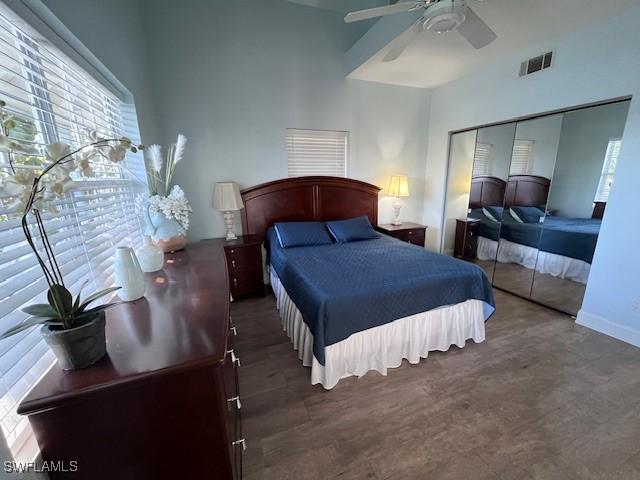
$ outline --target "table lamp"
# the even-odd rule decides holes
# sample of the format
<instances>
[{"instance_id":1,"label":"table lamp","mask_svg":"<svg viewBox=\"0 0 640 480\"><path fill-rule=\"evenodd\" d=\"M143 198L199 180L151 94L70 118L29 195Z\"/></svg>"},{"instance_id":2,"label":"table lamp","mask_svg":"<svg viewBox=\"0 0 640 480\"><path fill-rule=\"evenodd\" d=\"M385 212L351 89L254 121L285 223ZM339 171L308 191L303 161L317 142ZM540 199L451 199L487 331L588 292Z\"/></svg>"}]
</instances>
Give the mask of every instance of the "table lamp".
<instances>
[{"instance_id":1,"label":"table lamp","mask_svg":"<svg viewBox=\"0 0 640 480\"><path fill-rule=\"evenodd\" d=\"M402 204L399 197L409 197L408 181L406 175L395 175L390 178L387 194L389 196L397 197L393 205L394 213L394 219L392 224L398 226L402 224L402 223L399 217Z\"/></svg>"},{"instance_id":2,"label":"table lamp","mask_svg":"<svg viewBox=\"0 0 640 480\"><path fill-rule=\"evenodd\" d=\"M243 202L240 193L237 183L231 182L218 182L215 186L213 204L215 209L223 212L224 219L227 229L226 240L233 240L237 238L234 232L234 212L244 208Z\"/></svg>"}]
</instances>

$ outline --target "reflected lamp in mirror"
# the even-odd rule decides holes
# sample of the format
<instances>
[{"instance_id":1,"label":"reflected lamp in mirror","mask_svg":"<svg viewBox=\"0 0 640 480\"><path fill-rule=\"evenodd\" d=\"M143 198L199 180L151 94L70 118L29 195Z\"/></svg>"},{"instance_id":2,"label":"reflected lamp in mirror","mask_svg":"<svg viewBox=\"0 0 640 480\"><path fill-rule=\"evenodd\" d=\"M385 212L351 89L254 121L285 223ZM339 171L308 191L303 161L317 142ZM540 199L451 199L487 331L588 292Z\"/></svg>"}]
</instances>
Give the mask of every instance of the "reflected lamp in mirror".
<instances>
[{"instance_id":1,"label":"reflected lamp in mirror","mask_svg":"<svg viewBox=\"0 0 640 480\"><path fill-rule=\"evenodd\" d=\"M234 212L244 208L238 185L233 182L218 182L215 186L213 205L215 209L223 212L224 219L227 231L226 240L233 240L237 238L234 232Z\"/></svg>"},{"instance_id":2,"label":"reflected lamp in mirror","mask_svg":"<svg viewBox=\"0 0 640 480\"><path fill-rule=\"evenodd\" d=\"M406 175L393 175L390 179L387 191L387 195L390 196L395 197L396 199L393 205L394 213L394 219L392 223L394 225L401 225L402 223L400 219L400 212L402 205L399 197L408 197L409 195L408 180Z\"/></svg>"}]
</instances>

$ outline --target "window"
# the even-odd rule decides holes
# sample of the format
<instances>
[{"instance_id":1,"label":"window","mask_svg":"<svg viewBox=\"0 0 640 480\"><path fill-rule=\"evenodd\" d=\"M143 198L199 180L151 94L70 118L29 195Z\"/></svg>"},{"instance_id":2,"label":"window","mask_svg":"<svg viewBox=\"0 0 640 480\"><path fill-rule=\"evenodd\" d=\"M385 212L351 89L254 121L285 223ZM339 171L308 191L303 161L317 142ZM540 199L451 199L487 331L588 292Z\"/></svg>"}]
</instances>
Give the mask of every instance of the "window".
<instances>
[{"instance_id":1,"label":"window","mask_svg":"<svg viewBox=\"0 0 640 480\"><path fill-rule=\"evenodd\" d=\"M341 131L308 130L300 129L286 129L286 143L288 159L288 177L317 175L345 177L348 147L348 132Z\"/></svg>"},{"instance_id":2,"label":"window","mask_svg":"<svg viewBox=\"0 0 640 480\"><path fill-rule=\"evenodd\" d=\"M513 146L510 170L510 175L524 175L530 173L534 143L536 143L532 140L521 140L515 139Z\"/></svg>"},{"instance_id":3,"label":"window","mask_svg":"<svg viewBox=\"0 0 640 480\"><path fill-rule=\"evenodd\" d=\"M32 155L14 155L14 164L19 169L39 171L45 164L42 148L47 143L61 141L74 146L85 143L87 130L95 130L105 137L119 137L125 134L138 143L137 127L131 106L123 106L119 100L59 51L51 47L0 2L0 98L6 102L6 110L13 116L16 126L10 135L34 146L40 152ZM134 197L146 188L142 156L129 154L124 168L105 162L94 166L95 174L92 178L74 177L75 187L54 203L60 213L44 215L47 231L68 286L74 294L85 279L91 280L85 291L112 284L113 276L111 261L114 247L120 243L136 245L141 241L141 229L134 211ZM53 363L54 357L36 328L0 341L0 427L10 449L17 460L31 460L37 451L27 420L15 413L17 404ZM28 303L45 301L46 283L20 229L20 213L0 201L0 332L27 316L18 309ZM10 172L7 155L0 153L0 177Z\"/></svg>"},{"instance_id":4,"label":"window","mask_svg":"<svg viewBox=\"0 0 640 480\"><path fill-rule=\"evenodd\" d=\"M615 139L611 139L608 143L600 179L594 202L607 202L614 180L614 175L620 150L622 141L619 137Z\"/></svg>"},{"instance_id":5,"label":"window","mask_svg":"<svg viewBox=\"0 0 640 480\"><path fill-rule=\"evenodd\" d=\"M474 155L472 177L482 176L489 175L489 170L493 146L491 144L478 142L475 147L475 151Z\"/></svg>"}]
</instances>

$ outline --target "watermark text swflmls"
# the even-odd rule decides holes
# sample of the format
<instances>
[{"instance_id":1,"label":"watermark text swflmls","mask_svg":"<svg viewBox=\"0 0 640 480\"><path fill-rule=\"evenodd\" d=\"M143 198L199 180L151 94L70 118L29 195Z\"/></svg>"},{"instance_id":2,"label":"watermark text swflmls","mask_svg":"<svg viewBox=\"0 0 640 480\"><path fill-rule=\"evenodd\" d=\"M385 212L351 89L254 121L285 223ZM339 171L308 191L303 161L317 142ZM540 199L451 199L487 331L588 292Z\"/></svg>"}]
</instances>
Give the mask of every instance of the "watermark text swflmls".
<instances>
[{"instance_id":1,"label":"watermark text swflmls","mask_svg":"<svg viewBox=\"0 0 640 480\"><path fill-rule=\"evenodd\" d=\"M3 461L3 470L7 473L20 473L35 472L39 473L60 472L78 472L78 462L74 460L70 461L61 461L24 462L8 461Z\"/></svg>"}]
</instances>

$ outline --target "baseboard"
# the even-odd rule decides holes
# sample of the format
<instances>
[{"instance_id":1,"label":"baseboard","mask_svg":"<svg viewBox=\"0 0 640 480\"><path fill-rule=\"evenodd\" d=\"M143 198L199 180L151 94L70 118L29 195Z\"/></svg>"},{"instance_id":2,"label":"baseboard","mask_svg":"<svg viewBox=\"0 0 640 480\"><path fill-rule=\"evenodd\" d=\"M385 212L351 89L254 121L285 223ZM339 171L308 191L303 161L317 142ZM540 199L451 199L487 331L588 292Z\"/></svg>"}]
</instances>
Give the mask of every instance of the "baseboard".
<instances>
[{"instance_id":1,"label":"baseboard","mask_svg":"<svg viewBox=\"0 0 640 480\"><path fill-rule=\"evenodd\" d=\"M576 323L583 326L620 340L635 346L640 347L640 330L616 323L599 316L580 310L577 316Z\"/></svg>"}]
</instances>

